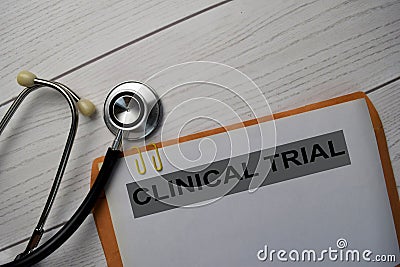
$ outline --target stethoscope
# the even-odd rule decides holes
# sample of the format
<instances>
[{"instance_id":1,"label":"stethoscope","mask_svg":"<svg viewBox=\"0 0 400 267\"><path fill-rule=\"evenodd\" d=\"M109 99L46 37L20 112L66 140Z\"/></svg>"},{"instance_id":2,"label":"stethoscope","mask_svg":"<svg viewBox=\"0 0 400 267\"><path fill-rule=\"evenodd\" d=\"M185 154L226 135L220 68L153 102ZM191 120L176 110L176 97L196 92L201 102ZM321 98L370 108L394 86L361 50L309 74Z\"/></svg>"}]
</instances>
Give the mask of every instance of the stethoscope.
<instances>
[{"instance_id":1,"label":"stethoscope","mask_svg":"<svg viewBox=\"0 0 400 267\"><path fill-rule=\"evenodd\" d=\"M112 89L106 99L104 106L104 119L107 126L115 136L113 143L108 149L98 176L84 200L66 224L51 238L39 246L39 242L44 232L44 227L57 193L72 148L78 125L78 111L85 116L91 116L96 110L94 105L91 101L81 98L68 87L58 82L45 80L38 78L33 74L27 71L21 71L17 77L17 82L22 86L26 87L17 97L0 122L0 135L20 105L29 93L43 87L48 87L56 90L66 99L70 108L72 119L67 139L52 187L42 213L24 252L17 256L14 261L7 263L1 266L30 266L47 257L63 244L79 227L90 213L109 178L118 159L121 155L121 149L122 139L139 140L149 135L158 127L162 114L162 107L159 98L152 88L145 84L134 81L121 83Z\"/></svg>"}]
</instances>

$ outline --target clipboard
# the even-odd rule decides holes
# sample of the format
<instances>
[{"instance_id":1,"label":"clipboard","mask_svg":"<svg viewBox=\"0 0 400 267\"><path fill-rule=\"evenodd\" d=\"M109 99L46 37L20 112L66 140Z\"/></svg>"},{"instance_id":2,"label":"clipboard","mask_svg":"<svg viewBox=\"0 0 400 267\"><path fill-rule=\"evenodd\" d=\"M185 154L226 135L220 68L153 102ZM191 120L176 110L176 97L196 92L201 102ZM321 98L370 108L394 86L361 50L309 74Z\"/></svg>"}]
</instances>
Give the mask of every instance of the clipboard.
<instances>
[{"instance_id":1,"label":"clipboard","mask_svg":"<svg viewBox=\"0 0 400 267\"><path fill-rule=\"evenodd\" d=\"M369 112L377 143L384 176L394 224L397 237L397 241L400 247L400 203L393 172L382 123L377 112L372 103L366 94L362 92L358 92L308 105L288 111L277 113L272 116L268 116L239 123L198 133L155 144L159 148L161 148L201 138L244 127L248 127L258 123L270 121L272 119L277 120L291 116L316 110L335 105L352 101L359 99L365 99ZM123 266L123 265L114 229L107 200L103 191L93 211L95 222L105 255L108 266ZM91 183L92 185L99 171L98 167L105 157L99 157L93 163L91 177ZM140 152L154 150L154 146L149 145L140 148Z\"/></svg>"}]
</instances>

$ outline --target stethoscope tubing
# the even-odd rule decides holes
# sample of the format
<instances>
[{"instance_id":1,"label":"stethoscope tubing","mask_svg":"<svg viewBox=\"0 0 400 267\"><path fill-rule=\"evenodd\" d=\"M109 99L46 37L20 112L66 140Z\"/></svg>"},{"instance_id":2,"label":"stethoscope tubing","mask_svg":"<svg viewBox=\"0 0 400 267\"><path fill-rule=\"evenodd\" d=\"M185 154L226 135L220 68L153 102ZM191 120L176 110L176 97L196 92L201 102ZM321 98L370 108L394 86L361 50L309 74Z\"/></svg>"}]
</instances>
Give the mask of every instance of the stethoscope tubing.
<instances>
[{"instance_id":1,"label":"stethoscope tubing","mask_svg":"<svg viewBox=\"0 0 400 267\"><path fill-rule=\"evenodd\" d=\"M79 117L77 104L81 100L79 96L66 86L57 82L44 80L36 77L33 73L21 72L19 75L25 83L28 80L29 85L19 94L5 114L0 122L0 136L10 120L26 97L32 92L44 87L48 87L56 90L65 98L69 106L71 113L71 123L69 132L53 184L39 220L28 243L26 250L17 256L14 261L1 265L2 266L30 266L38 262L48 256L63 244L78 228L89 214L109 177L117 159L121 152L116 145L109 149L105 158L104 167L100 172L96 181L86 197L68 222L52 237L48 241L37 247L44 231L44 226L53 204L63 176L77 131ZM88 116L89 114L88 110L84 110ZM89 105L93 105L90 101Z\"/></svg>"},{"instance_id":2,"label":"stethoscope tubing","mask_svg":"<svg viewBox=\"0 0 400 267\"><path fill-rule=\"evenodd\" d=\"M107 152L103 163L99 173L94 183L89 192L76 211L64 226L53 236L47 241L38 247L30 253L3 265L0 267L23 266L30 266L39 262L51 254L67 241L83 222L89 214L90 214L103 190L112 173L117 160L121 157L122 153L121 151L110 147Z\"/></svg>"},{"instance_id":3,"label":"stethoscope tubing","mask_svg":"<svg viewBox=\"0 0 400 267\"><path fill-rule=\"evenodd\" d=\"M25 88L17 97L11 106L7 111L0 123L0 136L10 120L26 97L32 92L44 87L48 87L57 90L65 99L69 106L71 114L71 123L70 128L58 168L48 197L37 224L29 241L27 248L23 253L27 253L37 245L43 234L44 230L44 226L56 197L64 173L77 131L79 117L76 103L80 98L74 92L64 85L57 82L53 82L37 78L35 80L35 86Z\"/></svg>"},{"instance_id":4,"label":"stethoscope tubing","mask_svg":"<svg viewBox=\"0 0 400 267\"><path fill-rule=\"evenodd\" d=\"M20 254L11 262L1 265L0 267L13 266L30 266L42 260L51 254L69 239L84 221L86 217L90 214L103 190L112 173L118 158L122 156L120 148L122 143L122 139L126 131L132 130L125 125L115 128L110 129L116 136L112 144L108 149L99 173L93 185L85 198L72 216L55 235L38 247L39 242L44 232L44 226L49 214L61 182L74 141L77 130L79 117L78 110L85 116L91 116L95 110L94 104L86 99L82 99L65 85L54 81L49 81L38 78L33 74L26 71L21 71L17 78L19 84L26 87L17 97L3 118L0 122L0 135L20 105L28 94L42 87L50 87L62 94L67 101L69 105L72 117L70 129L58 169L54 181L44 208L37 225L32 234L25 251ZM148 125L142 125L141 129L146 130L143 135L140 131L135 132L136 135L134 139L143 138L152 132L156 127L160 120L162 109L157 95L150 87L139 82L125 82L114 88L112 92L125 93L121 96L125 102L125 94L138 97L145 103L151 107L148 111L147 117L152 117L153 121ZM110 106L105 108L109 109L119 98L109 100L107 96L106 102ZM128 108L122 112L130 113L133 109ZM147 97L146 101L140 97L141 93ZM112 120L111 116L106 116L108 120ZM157 108L153 114L153 106Z\"/></svg>"}]
</instances>

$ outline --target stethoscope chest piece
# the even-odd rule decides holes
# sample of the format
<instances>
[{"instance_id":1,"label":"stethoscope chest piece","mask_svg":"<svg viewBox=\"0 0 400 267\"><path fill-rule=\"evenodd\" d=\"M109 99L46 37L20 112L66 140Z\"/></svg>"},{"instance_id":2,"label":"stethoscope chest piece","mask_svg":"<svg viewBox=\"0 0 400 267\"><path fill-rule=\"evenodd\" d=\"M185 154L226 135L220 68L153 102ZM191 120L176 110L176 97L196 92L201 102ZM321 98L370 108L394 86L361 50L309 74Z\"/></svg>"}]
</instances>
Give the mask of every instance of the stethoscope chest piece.
<instances>
[{"instance_id":1,"label":"stethoscope chest piece","mask_svg":"<svg viewBox=\"0 0 400 267\"><path fill-rule=\"evenodd\" d=\"M153 89L147 85L136 81L128 81L120 84L113 88L107 96L104 106L104 119L107 126L114 135L117 135L119 130L123 130L124 138L131 140L136 140L141 139L149 135L157 128L162 116L162 107L159 98Z\"/></svg>"}]
</instances>

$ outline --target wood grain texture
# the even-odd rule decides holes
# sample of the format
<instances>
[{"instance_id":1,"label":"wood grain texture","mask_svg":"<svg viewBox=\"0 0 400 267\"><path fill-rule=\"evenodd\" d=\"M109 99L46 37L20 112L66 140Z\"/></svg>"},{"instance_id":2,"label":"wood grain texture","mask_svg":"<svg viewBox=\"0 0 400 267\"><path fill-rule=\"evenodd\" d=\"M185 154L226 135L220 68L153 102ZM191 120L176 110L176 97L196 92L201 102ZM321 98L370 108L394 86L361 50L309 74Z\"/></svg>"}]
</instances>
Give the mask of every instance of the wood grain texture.
<instances>
[{"instance_id":1,"label":"wood grain texture","mask_svg":"<svg viewBox=\"0 0 400 267\"><path fill-rule=\"evenodd\" d=\"M399 60L400 2L394 1L273 1L260 1L236 1L183 22L68 75L60 79L85 97L92 99L99 108L99 112L91 119L82 117L76 140L60 191L47 225L51 227L67 220L78 205L89 188L89 174L92 160L103 154L113 138L102 122L102 105L107 92L118 83L125 80L145 80L153 74L172 65L195 60L216 61L230 65L245 73L257 83L275 113L353 91L367 90L397 76L400 69ZM2 203L0 210L0 248L27 237L33 229L46 197L63 147L69 120L68 109L64 106L61 98L47 90L47 92L36 92L19 111L0 141L0 199ZM179 116L165 127L162 139L176 138L176 129L183 127L181 134L188 134L218 126L213 121L199 119L185 125L192 115L211 115L224 125L237 122L238 118L250 118L254 116L238 97L229 92L210 86L192 85L166 95L163 99L166 115L190 96L207 96L224 102L237 113L232 113L211 104L191 105L176 111ZM244 84L238 79L230 84L239 94L249 100L256 110L262 112L265 104L257 90ZM151 85L159 92L161 85L180 83L183 74L179 74L165 75L151 81ZM52 76L52 71L60 70L56 67L51 70L43 69L42 74ZM215 77L211 71L206 78L222 80L227 76ZM161 140L160 133L156 133L148 142ZM195 74L186 74L185 79L196 78ZM46 102L39 99L46 94Z\"/></svg>"},{"instance_id":2,"label":"wood grain texture","mask_svg":"<svg viewBox=\"0 0 400 267\"><path fill-rule=\"evenodd\" d=\"M0 104L14 96L19 89L15 81L16 74L23 68L44 76L52 78L110 50L124 44L174 21L218 2L214 0L186 1L166 1L158 0L148 1L144 0L136 1L53 1L45 0L23 1L2 1L2 9L0 13L0 36L2 41L0 45L0 78L2 82L0 90Z\"/></svg>"},{"instance_id":3,"label":"wood grain texture","mask_svg":"<svg viewBox=\"0 0 400 267\"><path fill-rule=\"evenodd\" d=\"M106 266L106 262L105 259L92 215L90 215L72 237L57 250L56 250L52 256L47 258L35 266L39 267L40 266ZM0 264L11 260L25 249L26 243L23 243L4 251L0 251ZM59 228L46 232L42 240L45 241L53 235Z\"/></svg>"},{"instance_id":4,"label":"wood grain texture","mask_svg":"<svg viewBox=\"0 0 400 267\"><path fill-rule=\"evenodd\" d=\"M102 249L97 234L92 216L89 217L75 235L64 245L51 256L37 266L55 266L61 264L70 264L82 266L105 266L106 264ZM396 118L400 115L399 92L400 82L398 82L384 87L368 95L373 102L379 113L384 126L385 131L391 156L394 173L397 180L398 190L400 190L400 185L399 181L400 173L400 161L398 143L398 134L399 124ZM22 243L4 251L0 251L0 263L8 261L24 249L25 243ZM57 228L45 234L44 241L59 228ZM1 112L5 109L0 109Z\"/></svg>"},{"instance_id":5,"label":"wood grain texture","mask_svg":"<svg viewBox=\"0 0 400 267\"><path fill-rule=\"evenodd\" d=\"M391 157L392 165L399 191L400 189L400 134L399 136L400 122L399 118L400 116L400 81L397 81L369 94L369 96L374 104L379 114L382 121L387 139L389 151Z\"/></svg>"}]
</instances>

